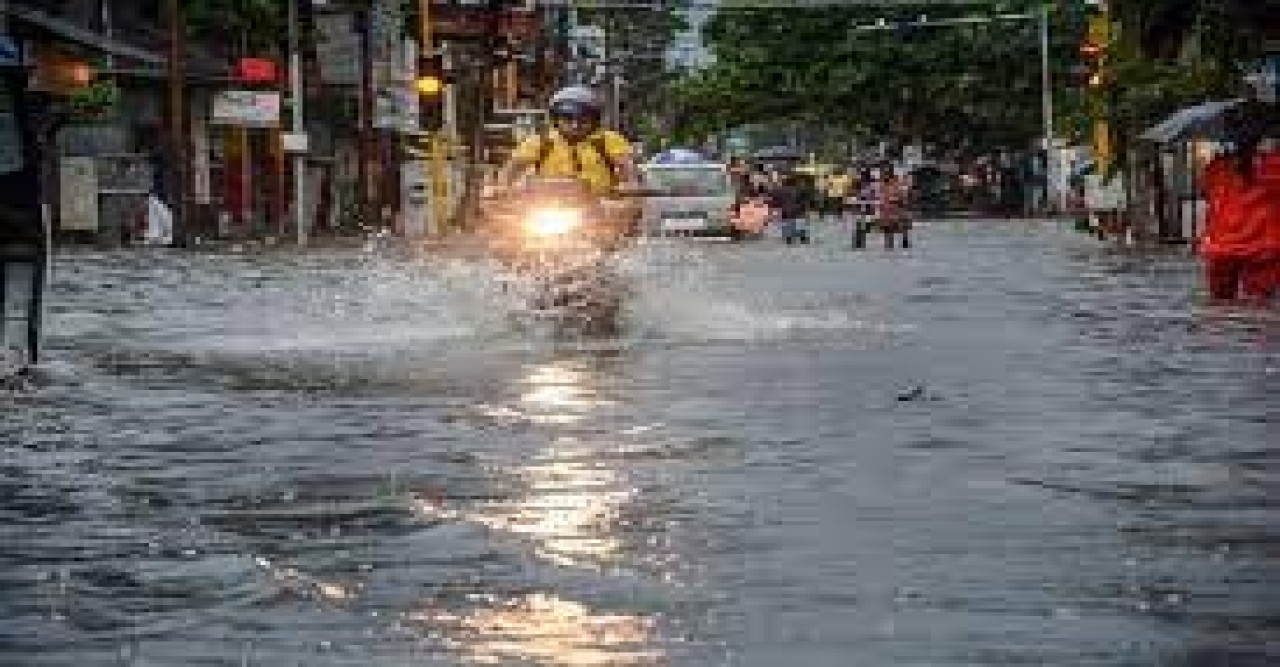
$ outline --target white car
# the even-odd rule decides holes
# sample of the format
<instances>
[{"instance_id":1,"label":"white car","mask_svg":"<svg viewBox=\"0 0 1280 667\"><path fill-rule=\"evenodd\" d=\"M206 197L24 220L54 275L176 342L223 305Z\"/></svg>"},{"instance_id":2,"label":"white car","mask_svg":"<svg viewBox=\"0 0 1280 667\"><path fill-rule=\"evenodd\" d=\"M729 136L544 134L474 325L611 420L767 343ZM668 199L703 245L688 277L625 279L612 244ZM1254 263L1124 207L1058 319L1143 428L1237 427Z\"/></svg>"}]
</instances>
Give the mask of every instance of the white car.
<instances>
[{"instance_id":1,"label":"white car","mask_svg":"<svg viewBox=\"0 0 1280 667\"><path fill-rule=\"evenodd\" d=\"M652 194L645 198L644 219L645 229L658 236L719 236L735 238L739 235L732 222L735 195L733 183L725 165L713 162L667 163L650 162L641 166L646 189Z\"/></svg>"}]
</instances>

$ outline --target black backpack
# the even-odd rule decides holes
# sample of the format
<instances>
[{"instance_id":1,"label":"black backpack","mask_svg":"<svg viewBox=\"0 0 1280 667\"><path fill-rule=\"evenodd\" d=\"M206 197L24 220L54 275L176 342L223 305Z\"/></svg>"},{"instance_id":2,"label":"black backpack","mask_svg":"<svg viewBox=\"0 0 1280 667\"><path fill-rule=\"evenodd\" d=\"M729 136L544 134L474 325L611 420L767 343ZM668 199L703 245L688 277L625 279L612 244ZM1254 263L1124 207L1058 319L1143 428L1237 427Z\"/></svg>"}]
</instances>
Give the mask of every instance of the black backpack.
<instances>
[{"instance_id":1,"label":"black backpack","mask_svg":"<svg viewBox=\"0 0 1280 667\"><path fill-rule=\"evenodd\" d=\"M617 166L607 149L604 135L598 135L585 142L593 147L602 163L608 168L612 185L616 185L618 179L617 172ZM548 133L543 133L538 136L540 142L538 155L534 164L536 173L541 171L546 160L554 148L554 141ZM581 173L582 167L577 149L579 143L570 143L569 148L574 165L575 171Z\"/></svg>"}]
</instances>

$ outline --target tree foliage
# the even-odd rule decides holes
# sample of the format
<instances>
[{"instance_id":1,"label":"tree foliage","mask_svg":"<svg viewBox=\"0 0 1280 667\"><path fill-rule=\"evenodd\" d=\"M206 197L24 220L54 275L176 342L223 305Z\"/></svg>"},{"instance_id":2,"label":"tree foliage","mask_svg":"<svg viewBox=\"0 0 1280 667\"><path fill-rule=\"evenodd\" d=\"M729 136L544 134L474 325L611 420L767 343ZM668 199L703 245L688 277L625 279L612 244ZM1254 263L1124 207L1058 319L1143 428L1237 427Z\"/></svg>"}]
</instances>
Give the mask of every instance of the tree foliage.
<instances>
[{"instance_id":1,"label":"tree foliage","mask_svg":"<svg viewBox=\"0 0 1280 667\"><path fill-rule=\"evenodd\" d=\"M1147 0L1111 0L1112 18L1118 31L1107 50L1110 74L1107 85L1098 90L1090 102L1095 116L1107 118L1115 129L1120 150L1124 150L1138 133L1179 108L1212 99L1225 99L1242 94L1242 75L1265 51L1264 39L1280 37L1280 0L1182 0L1178 2L1151 2Z\"/></svg>"},{"instance_id":2,"label":"tree foliage","mask_svg":"<svg viewBox=\"0 0 1280 667\"><path fill-rule=\"evenodd\" d=\"M1042 133L1041 84L1038 23L1030 19L878 30L855 29L883 20L888 24L987 16L1002 12L1035 10L1030 3L992 3L958 6L933 4L837 5L814 8L736 8L716 13L704 32L715 59L713 64L676 83L681 128L689 135L698 136L748 123L793 119L810 119L838 125L855 135L921 138L960 149L994 145L1023 147ZM1071 63L1082 20L1078 13L1057 12L1052 48L1055 70L1065 71Z\"/></svg>"},{"instance_id":3,"label":"tree foliage","mask_svg":"<svg viewBox=\"0 0 1280 667\"><path fill-rule=\"evenodd\" d=\"M611 65L616 66L623 81L624 98L622 126L631 129L644 128L648 118L665 107L669 102L665 95L670 74L665 61L666 53L678 33L688 26L681 14L671 10L687 4L686 0L667 3L661 12L640 5L636 9L612 7L591 9L590 4L584 3L577 16L580 23L598 25L606 30L614 61Z\"/></svg>"},{"instance_id":4,"label":"tree foliage","mask_svg":"<svg viewBox=\"0 0 1280 667\"><path fill-rule=\"evenodd\" d=\"M958 5L900 4L749 9L743 4L717 13L704 33L715 57L714 64L675 83L680 127L687 136L698 137L746 123L792 119L815 119L840 125L854 135L927 137L934 142L954 147L1028 145L1041 134L1040 75L1036 22L996 22L967 26L861 31L849 28L883 19L891 24L927 16L931 19L991 15L1004 11L1038 12L1038 3L990 1ZM1237 94L1242 64L1260 53L1265 26L1280 27L1280 0L1110 0L1119 36L1108 48L1108 85L1090 91L1075 72L1083 64L1079 53L1089 10L1084 0L1059 0L1051 6L1051 66L1057 127L1079 141L1095 118L1108 117L1124 139L1182 105Z\"/></svg>"}]
</instances>

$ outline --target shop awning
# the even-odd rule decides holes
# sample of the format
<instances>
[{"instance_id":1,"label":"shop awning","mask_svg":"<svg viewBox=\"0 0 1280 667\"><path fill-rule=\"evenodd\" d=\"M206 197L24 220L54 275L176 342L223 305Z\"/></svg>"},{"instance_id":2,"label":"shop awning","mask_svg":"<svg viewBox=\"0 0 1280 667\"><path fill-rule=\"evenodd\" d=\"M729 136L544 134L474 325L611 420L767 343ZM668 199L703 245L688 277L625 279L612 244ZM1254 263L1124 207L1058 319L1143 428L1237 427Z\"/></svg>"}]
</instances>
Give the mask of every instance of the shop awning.
<instances>
[{"instance_id":1,"label":"shop awning","mask_svg":"<svg viewBox=\"0 0 1280 667\"><path fill-rule=\"evenodd\" d=\"M60 39L116 56L130 58L150 65L163 66L166 61L165 57L112 39L40 10L9 2L0 4L0 12L8 16L10 21L26 24L56 36Z\"/></svg>"}]
</instances>

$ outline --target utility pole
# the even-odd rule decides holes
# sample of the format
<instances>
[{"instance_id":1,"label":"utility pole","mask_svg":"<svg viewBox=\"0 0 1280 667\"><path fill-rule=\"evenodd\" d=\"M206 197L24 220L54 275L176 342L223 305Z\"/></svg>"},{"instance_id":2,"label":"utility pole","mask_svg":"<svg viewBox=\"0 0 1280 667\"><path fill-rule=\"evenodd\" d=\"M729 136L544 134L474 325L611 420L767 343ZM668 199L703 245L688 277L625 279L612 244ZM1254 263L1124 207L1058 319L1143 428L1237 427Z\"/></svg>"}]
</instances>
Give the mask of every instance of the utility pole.
<instances>
[{"instance_id":1,"label":"utility pole","mask_svg":"<svg viewBox=\"0 0 1280 667\"><path fill-rule=\"evenodd\" d=\"M292 132L296 142L305 136L304 107L304 96L299 39L298 12L297 3L301 0L288 0L288 30ZM307 243L308 232L306 216L303 206L305 199L305 157L304 146L294 146L292 170L293 200L292 206L297 245L304 247Z\"/></svg>"},{"instance_id":2,"label":"utility pole","mask_svg":"<svg viewBox=\"0 0 1280 667\"><path fill-rule=\"evenodd\" d=\"M370 176L369 169L372 157L373 132L372 127L373 101L372 82L373 73L371 35L370 36L373 7L369 6L362 10L360 17L359 35L360 67L360 85L358 101L359 110L357 183L359 208L363 226L371 226L378 222L377 210L371 192Z\"/></svg>"},{"instance_id":3,"label":"utility pole","mask_svg":"<svg viewBox=\"0 0 1280 667\"><path fill-rule=\"evenodd\" d=\"M1052 83L1050 68L1049 5L1044 3L1039 10L1039 34L1042 94L1043 138L1045 161L1045 202L1049 202L1050 189L1056 189L1058 197L1057 206L1060 212L1066 210L1066 188L1061 186L1054 188L1051 187L1051 175L1061 176L1063 171L1060 158L1055 160L1056 152Z\"/></svg>"},{"instance_id":4,"label":"utility pole","mask_svg":"<svg viewBox=\"0 0 1280 667\"><path fill-rule=\"evenodd\" d=\"M166 10L168 34L167 80L168 86L168 162L167 169L170 185L174 219L175 243L184 244L190 234L190 218L187 203L187 176L189 171L187 146L188 134L185 87L185 23L180 0L166 0Z\"/></svg>"}]
</instances>

